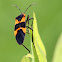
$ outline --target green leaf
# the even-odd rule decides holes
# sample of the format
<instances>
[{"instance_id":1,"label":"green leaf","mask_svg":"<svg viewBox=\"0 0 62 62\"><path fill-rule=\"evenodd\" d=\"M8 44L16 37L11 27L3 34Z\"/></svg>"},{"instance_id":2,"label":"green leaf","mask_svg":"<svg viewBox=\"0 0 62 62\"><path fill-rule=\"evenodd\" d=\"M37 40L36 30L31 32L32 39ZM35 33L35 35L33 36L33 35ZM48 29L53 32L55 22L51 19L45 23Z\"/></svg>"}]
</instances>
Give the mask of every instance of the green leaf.
<instances>
[{"instance_id":1,"label":"green leaf","mask_svg":"<svg viewBox=\"0 0 62 62\"><path fill-rule=\"evenodd\" d=\"M33 44L31 40L31 48L32 54L34 58L32 58L32 62L39 62L37 54Z\"/></svg>"},{"instance_id":2,"label":"green leaf","mask_svg":"<svg viewBox=\"0 0 62 62\"><path fill-rule=\"evenodd\" d=\"M32 42L32 30L30 30L30 34L31 46L31 50L33 58L32 57L32 62L39 62L38 59L38 57L36 51Z\"/></svg>"},{"instance_id":3,"label":"green leaf","mask_svg":"<svg viewBox=\"0 0 62 62\"><path fill-rule=\"evenodd\" d=\"M30 58L34 58L33 57L30 53L24 56L23 57L21 61L22 62L31 62L30 59Z\"/></svg>"},{"instance_id":4,"label":"green leaf","mask_svg":"<svg viewBox=\"0 0 62 62\"><path fill-rule=\"evenodd\" d=\"M29 58L24 56L25 57L23 57L21 62L30 62L30 59Z\"/></svg>"},{"instance_id":5,"label":"green leaf","mask_svg":"<svg viewBox=\"0 0 62 62\"><path fill-rule=\"evenodd\" d=\"M28 57L33 58L33 56L29 53L25 56Z\"/></svg>"},{"instance_id":6,"label":"green leaf","mask_svg":"<svg viewBox=\"0 0 62 62\"><path fill-rule=\"evenodd\" d=\"M53 61L51 62L62 62L62 32L58 40L56 45L54 54L53 59Z\"/></svg>"},{"instance_id":7,"label":"green leaf","mask_svg":"<svg viewBox=\"0 0 62 62\"><path fill-rule=\"evenodd\" d=\"M34 38L33 42L34 40L34 44L36 52L36 53L38 57L39 62L47 62L46 55L45 47L44 46L42 41L38 32L37 24L36 20L35 13L33 13L33 19L34 17L33 24L33 40ZM34 54L33 53L33 55L34 55Z\"/></svg>"}]
</instances>

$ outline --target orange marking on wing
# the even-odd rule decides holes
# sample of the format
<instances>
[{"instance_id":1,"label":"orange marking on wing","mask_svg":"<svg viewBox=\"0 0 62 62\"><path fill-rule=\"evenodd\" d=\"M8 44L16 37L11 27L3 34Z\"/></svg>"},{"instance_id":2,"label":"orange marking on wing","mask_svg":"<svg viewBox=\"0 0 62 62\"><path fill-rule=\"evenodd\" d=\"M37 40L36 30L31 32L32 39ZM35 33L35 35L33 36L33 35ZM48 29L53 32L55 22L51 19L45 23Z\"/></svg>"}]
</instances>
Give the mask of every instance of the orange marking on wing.
<instances>
[{"instance_id":1,"label":"orange marking on wing","mask_svg":"<svg viewBox=\"0 0 62 62\"><path fill-rule=\"evenodd\" d=\"M20 28L22 29L25 34L26 32L26 28Z\"/></svg>"},{"instance_id":2,"label":"orange marking on wing","mask_svg":"<svg viewBox=\"0 0 62 62\"><path fill-rule=\"evenodd\" d=\"M21 24L21 22L25 22L25 17L23 17L20 22Z\"/></svg>"},{"instance_id":3,"label":"orange marking on wing","mask_svg":"<svg viewBox=\"0 0 62 62\"><path fill-rule=\"evenodd\" d=\"M15 25L19 23L17 19L15 19Z\"/></svg>"},{"instance_id":4,"label":"orange marking on wing","mask_svg":"<svg viewBox=\"0 0 62 62\"><path fill-rule=\"evenodd\" d=\"M15 37L17 34L18 30L22 29L20 28L19 28L15 30L14 33Z\"/></svg>"}]
</instances>

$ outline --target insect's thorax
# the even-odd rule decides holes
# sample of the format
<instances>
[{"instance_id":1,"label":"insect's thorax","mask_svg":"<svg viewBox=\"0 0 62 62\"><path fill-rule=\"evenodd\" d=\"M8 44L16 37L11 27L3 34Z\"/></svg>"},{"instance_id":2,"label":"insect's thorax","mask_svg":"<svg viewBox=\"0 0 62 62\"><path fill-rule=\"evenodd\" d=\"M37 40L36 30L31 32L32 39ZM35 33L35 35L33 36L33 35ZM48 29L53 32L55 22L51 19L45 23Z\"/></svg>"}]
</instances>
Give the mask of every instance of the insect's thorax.
<instances>
[{"instance_id":1,"label":"insect's thorax","mask_svg":"<svg viewBox=\"0 0 62 62\"><path fill-rule=\"evenodd\" d=\"M15 21L15 25L20 23L25 22L25 14L23 14L19 15L18 17L16 17Z\"/></svg>"}]
</instances>

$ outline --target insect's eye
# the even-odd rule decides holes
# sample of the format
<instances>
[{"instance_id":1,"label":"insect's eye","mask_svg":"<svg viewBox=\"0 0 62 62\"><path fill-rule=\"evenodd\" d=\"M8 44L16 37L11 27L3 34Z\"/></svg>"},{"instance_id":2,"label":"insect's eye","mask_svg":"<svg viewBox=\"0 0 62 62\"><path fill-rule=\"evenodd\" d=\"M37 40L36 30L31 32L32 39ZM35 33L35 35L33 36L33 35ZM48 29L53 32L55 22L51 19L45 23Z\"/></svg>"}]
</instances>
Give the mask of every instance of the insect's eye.
<instances>
[{"instance_id":1,"label":"insect's eye","mask_svg":"<svg viewBox=\"0 0 62 62\"><path fill-rule=\"evenodd\" d=\"M24 15L23 17L25 17Z\"/></svg>"}]
</instances>

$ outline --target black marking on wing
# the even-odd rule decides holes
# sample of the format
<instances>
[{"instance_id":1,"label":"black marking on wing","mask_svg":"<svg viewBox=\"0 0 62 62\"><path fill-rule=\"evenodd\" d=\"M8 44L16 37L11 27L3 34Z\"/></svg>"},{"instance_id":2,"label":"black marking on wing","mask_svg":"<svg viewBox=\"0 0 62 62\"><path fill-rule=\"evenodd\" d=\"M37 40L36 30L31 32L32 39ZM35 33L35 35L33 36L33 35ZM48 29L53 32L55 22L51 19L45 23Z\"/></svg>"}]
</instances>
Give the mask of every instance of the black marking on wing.
<instances>
[{"instance_id":1,"label":"black marking on wing","mask_svg":"<svg viewBox=\"0 0 62 62\"><path fill-rule=\"evenodd\" d=\"M26 23L25 22L21 22L20 25L21 27L25 28L26 27Z\"/></svg>"},{"instance_id":2,"label":"black marking on wing","mask_svg":"<svg viewBox=\"0 0 62 62\"><path fill-rule=\"evenodd\" d=\"M25 22L21 22L21 23L15 25L15 30L19 28L20 27L26 28L24 27L26 27L26 23Z\"/></svg>"},{"instance_id":3,"label":"black marking on wing","mask_svg":"<svg viewBox=\"0 0 62 62\"><path fill-rule=\"evenodd\" d=\"M19 24L16 24L15 26L15 30L19 28Z\"/></svg>"},{"instance_id":4,"label":"black marking on wing","mask_svg":"<svg viewBox=\"0 0 62 62\"><path fill-rule=\"evenodd\" d=\"M20 46L23 42L25 37L25 34L22 30L21 28L19 31L18 29L18 32L16 36L16 39L19 45L20 43Z\"/></svg>"}]
</instances>

